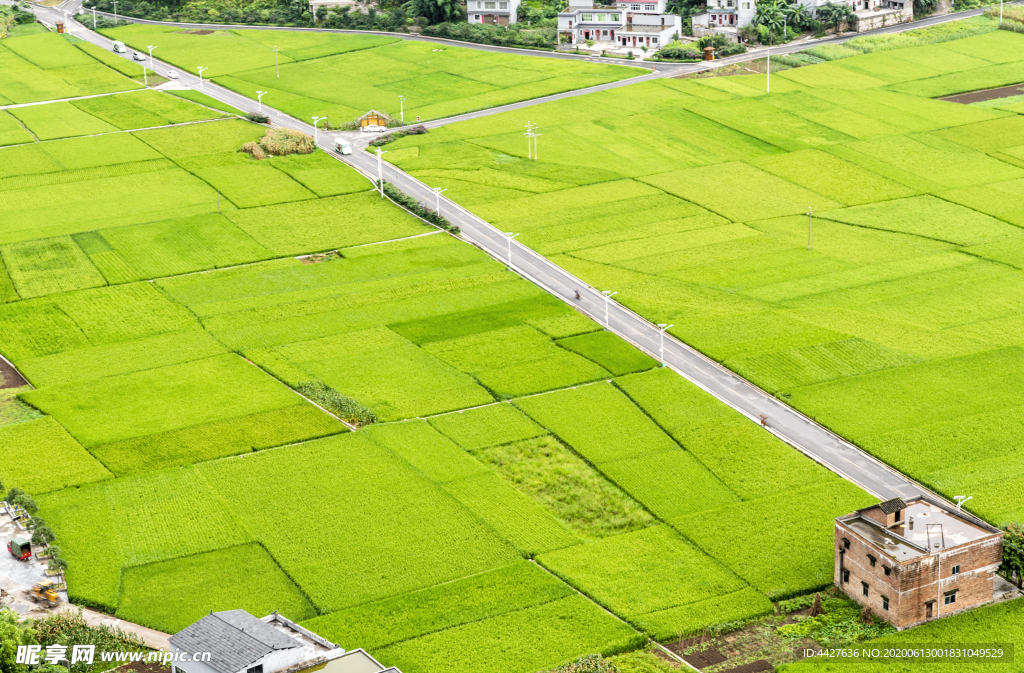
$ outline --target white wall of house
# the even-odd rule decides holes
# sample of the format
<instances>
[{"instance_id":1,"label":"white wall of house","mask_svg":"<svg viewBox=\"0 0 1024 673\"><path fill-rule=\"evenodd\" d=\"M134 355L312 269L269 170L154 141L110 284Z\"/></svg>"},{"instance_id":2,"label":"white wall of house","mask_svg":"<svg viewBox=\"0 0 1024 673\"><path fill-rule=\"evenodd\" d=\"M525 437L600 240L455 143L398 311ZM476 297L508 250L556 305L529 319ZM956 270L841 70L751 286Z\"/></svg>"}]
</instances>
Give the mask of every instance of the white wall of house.
<instances>
[{"instance_id":1,"label":"white wall of house","mask_svg":"<svg viewBox=\"0 0 1024 673\"><path fill-rule=\"evenodd\" d=\"M509 25L517 22L517 11L521 0L467 0L467 14L469 23L484 23L500 25Z\"/></svg>"}]
</instances>

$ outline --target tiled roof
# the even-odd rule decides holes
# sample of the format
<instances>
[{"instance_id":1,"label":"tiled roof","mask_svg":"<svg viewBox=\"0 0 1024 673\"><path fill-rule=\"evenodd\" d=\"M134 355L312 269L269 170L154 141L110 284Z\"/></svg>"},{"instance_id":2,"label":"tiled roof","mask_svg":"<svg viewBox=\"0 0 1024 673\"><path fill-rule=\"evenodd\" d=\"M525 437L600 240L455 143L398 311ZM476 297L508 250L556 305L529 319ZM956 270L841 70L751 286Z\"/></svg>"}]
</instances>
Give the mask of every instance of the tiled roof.
<instances>
[{"instance_id":1,"label":"tiled roof","mask_svg":"<svg viewBox=\"0 0 1024 673\"><path fill-rule=\"evenodd\" d=\"M219 673L236 673L246 668L274 650L287 649L300 646L300 642L242 610L232 610L223 612L211 613L171 637L169 642L179 649L190 652L209 652L211 656L208 664Z\"/></svg>"}]
</instances>

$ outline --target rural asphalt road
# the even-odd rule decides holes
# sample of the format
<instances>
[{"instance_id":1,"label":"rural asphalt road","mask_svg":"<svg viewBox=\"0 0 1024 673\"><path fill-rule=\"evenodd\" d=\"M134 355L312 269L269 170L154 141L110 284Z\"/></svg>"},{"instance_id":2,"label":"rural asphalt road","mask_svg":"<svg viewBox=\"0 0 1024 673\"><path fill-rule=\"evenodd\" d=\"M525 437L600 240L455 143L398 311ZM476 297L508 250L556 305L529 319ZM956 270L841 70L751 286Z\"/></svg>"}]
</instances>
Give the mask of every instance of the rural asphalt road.
<instances>
[{"instance_id":1,"label":"rural asphalt road","mask_svg":"<svg viewBox=\"0 0 1024 673\"><path fill-rule=\"evenodd\" d=\"M766 429L822 465L882 499L930 492L898 472L670 335L665 335L665 363L679 374L757 423L763 415L767 420ZM599 288L593 288L525 246L512 242L512 267L525 278L604 324L606 301ZM462 237L504 263L508 261L509 239L503 233L457 204L442 198L442 214L462 231ZM611 300L608 304L608 329L658 359L661 333L655 325ZM435 203L435 194L427 185L386 162L382 162L383 178L419 201L428 204ZM333 153L332 138L323 133L318 143L321 148L373 179L377 177L377 158L360 149L345 157ZM207 81L202 87L206 94L246 112L257 110L255 101ZM313 126L263 105L263 111L275 124L313 134ZM74 34L106 49L111 49L111 40L90 30L75 26ZM35 7L36 15L50 24L63 15L57 10ZM181 84L196 89L200 89L198 77L179 70ZM173 68L156 60L158 73ZM918 27L925 22L916 22L908 27ZM574 299L577 288L582 299ZM959 17L973 14L965 11Z\"/></svg>"}]
</instances>

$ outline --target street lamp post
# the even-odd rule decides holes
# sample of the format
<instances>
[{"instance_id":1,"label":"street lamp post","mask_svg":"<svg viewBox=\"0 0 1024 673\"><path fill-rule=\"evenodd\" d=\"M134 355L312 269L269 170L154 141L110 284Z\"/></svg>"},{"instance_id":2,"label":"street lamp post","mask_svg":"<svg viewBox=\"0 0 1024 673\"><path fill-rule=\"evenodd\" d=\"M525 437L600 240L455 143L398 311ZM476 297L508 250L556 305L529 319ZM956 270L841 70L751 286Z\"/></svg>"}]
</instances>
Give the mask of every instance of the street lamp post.
<instances>
[{"instance_id":1,"label":"street lamp post","mask_svg":"<svg viewBox=\"0 0 1024 673\"><path fill-rule=\"evenodd\" d=\"M508 242L508 262L509 270L512 270L512 239L518 236L520 234L509 232L505 232Z\"/></svg>"},{"instance_id":2,"label":"street lamp post","mask_svg":"<svg viewBox=\"0 0 1024 673\"><path fill-rule=\"evenodd\" d=\"M140 64L143 68L144 80L144 86L148 88L148 84L147 69L144 62Z\"/></svg>"},{"instance_id":3,"label":"street lamp post","mask_svg":"<svg viewBox=\"0 0 1024 673\"><path fill-rule=\"evenodd\" d=\"M156 48L158 47L150 45L146 47L149 49L150 65L150 69L153 69L155 73L155 68L153 64L153 60L152 51Z\"/></svg>"},{"instance_id":4,"label":"street lamp post","mask_svg":"<svg viewBox=\"0 0 1024 673\"><path fill-rule=\"evenodd\" d=\"M204 81L202 75L203 71L209 68L207 67L197 67L197 69L199 73L200 85L201 91L204 91Z\"/></svg>"},{"instance_id":5,"label":"street lamp post","mask_svg":"<svg viewBox=\"0 0 1024 673\"><path fill-rule=\"evenodd\" d=\"M441 193L447 191L447 188L443 189L438 187L432 188L436 195L436 212L439 217L441 215L441 211L440 204L441 206L440 197Z\"/></svg>"},{"instance_id":6,"label":"street lamp post","mask_svg":"<svg viewBox=\"0 0 1024 673\"><path fill-rule=\"evenodd\" d=\"M813 213L811 208L809 207L807 212L808 220L808 238L807 249L811 251L811 231L812 217Z\"/></svg>"},{"instance_id":7,"label":"street lamp post","mask_svg":"<svg viewBox=\"0 0 1024 673\"><path fill-rule=\"evenodd\" d=\"M533 145L532 135L534 127L531 122L528 121L525 126L526 131L523 135L527 137L528 143L528 159L533 159L532 150L532 143Z\"/></svg>"},{"instance_id":8,"label":"street lamp post","mask_svg":"<svg viewBox=\"0 0 1024 673\"><path fill-rule=\"evenodd\" d=\"M400 105L400 120L402 125L404 126L404 96L399 95Z\"/></svg>"},{"instance_id":9,"label":"street lamp post","mask_svg":"<svg viewBox=\"0 0 1024 673\"><path fill-rule=\"evenodd\" d=\"M664 350L664 336L667 329L674 327L674 325L670 324L656 324L660 331L660 354L661 366L665 367Z\"/></svg>"},{"instance_id":10,"label":"street lamp post","mask_svg":"<svg viewBox=\"0 0 1024 673\"><path fill-rule=\"evenodd\" d=\"M116 28L118 22L117 11L117 4L118 4L117 0L113 0L115 19L115 26Z\"/></svg>"},{"instance_id":11,"label":"street lamp post","mask_svg":"<svg viewBox=\"0 0 1024 673\"><path fill-rule=\"evenodd\" d=\"M318 143L318 137L317 133L318 127L318 122L321 120L326 119L326 117L321 117L313 116L314 140L315 147Z\"/></svg>"},{"instance_id":12,"label":"street lamp post","mask_svg":"<svg viewBox=\"0 0 1024 673\"><path fill-rule=\"evenodd\" d=\"M94 31L97 29L96 8L94 7L93 6L92 11L93 15Z\"/></svg>"},{"instance_id":13,"label":"street lamp post","mask_svg":"<svg viewBox=\"0 0 1024 673\"><path fill-rule=\"evenodd\" d=\"M378 163L378 180L381 198L385 197L384 196L383 187L382 164L382 155L388 151L382 151L378 146L375 150L377 155Z\"/></svg>"},{"instance_id":14,"label":"street lamp post","mask_svg":"<svg viewBox=\"0 0 1024 673\"><path fill-rule=\"evenodd\" d=\"M276 45L273 49L273 50L275 54L275 59L276 77L279 78L280 76L279 71L278 52L278 48Z\"/></svg>"},{"instance_id":15,"label":"street lamp post","mask_svg":"<svg viewBox=\"0 0 1024 673\"><path fill-rule=\"evenodd\" d=\"M262 95L266 94L268 92L262 91L257 91L259 109L259 113L262 114L262 100L261 102Z\"/></svg>"},{"instance_id":16,"label":"street lamp post","mask_svg":"<svg viewBox=\"0 0 1024 673\"><path fill-rule=\"evenodd\" d=\"M603 294L605 298L606 312L606 327L610 326L609 317L609 306L611 297L617 294L617 292L607 291L602 291L602 296Z\"/></svg>"}]
</instances>

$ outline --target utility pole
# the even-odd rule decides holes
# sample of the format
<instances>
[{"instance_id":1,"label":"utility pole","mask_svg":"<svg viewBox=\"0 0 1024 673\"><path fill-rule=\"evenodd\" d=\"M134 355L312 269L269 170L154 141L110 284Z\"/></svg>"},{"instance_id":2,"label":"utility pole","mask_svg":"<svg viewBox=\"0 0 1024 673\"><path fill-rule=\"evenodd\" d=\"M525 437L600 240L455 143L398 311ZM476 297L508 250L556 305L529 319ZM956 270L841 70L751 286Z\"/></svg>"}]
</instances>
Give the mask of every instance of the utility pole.
<instances>
[{"instance_id":1,"label":"utility pole","mask_svg":"<svg viewBox=\"0 0 1024 673\"><path fill-rule=\"evenodd\" d=\"M403 127L404 125L404 96L400 95L399 97L400 103L400 120Z\"/></svg>"},{"instance_id":2,"label":"utility pole","mask_svg":"<svg viewBox=\"0 0 1024 673\"><path fill-rule=\"evenodd\" d=\"M261 100L262 96L268 92L262 91L257 91L258 100L259 108L259 113L262 114L262 104Z\"/></svg>"},{"instance_id":3,"label":"utility pole","mask_svg":"<svg viewBox=\"0 0 1024 673\"><path fill-rule=\"evenodd\" d=\"M664 336L667 329L674 327L674 325L670 324L656 324L660 331L660 354L661 366L665 367L664 350Z\"/></svg>"},{"instance_id":4,"label":"utility pole","mask_svg":"<svg viewBox=\"0 0 1024 673\"><path fill-rule=\"evenodd\" d=\"M273 49L273 50L275 54L275 59L276 77L279 78L280 76L279 71L278 52L278 48L276 45Z\"/></svg>"},{"instance_id":5,"label":"utility pole","mask_svg":"<svg viewBox=\"0 0 1024 673\"><path fill-rule=\"evenodd\" d=\"M375 150L377 155L378 163L378 180L381 198L385 197L384 196L383 188L382 165L382 154L386 153L386 151L382 151L379 146Z\"/></svg>"},{"instance_id":6,"label":"utility pole","mask_svg":"<svg viewBox=\"0 0 1024 673\"><path fill-rule=\"evenodd\" d=\"M809 252L811 249L811 234L812 216L813 214L810 206L807 213L808 217L808 237L807 248Z\"/></svg>"},{"instance_id":7,"label":"utility pole","mask_svg":"<svg viewBox=\"0 0 1024 673\"><path fill-rule=\"evenodd\" d=\"M617 294L617 292L607 291L602 291L602 296L603 294L605 298L606 312L606 327L610 326L609 317L609 306L611 297Z\"/></svg>"},{"instance_id":8,"label":"utility pole","mask_svg":"<svg viewBox=\"0 0 1024 673\"><path fill-rule=\"evenodd\" d=\"M202 75L203 71L209 68L207 67L197 67L198 73L199 71L200 84L201 92L204 92L204 81Z\"/></svg>"},{"instance_id":9,"label":"utility pole","mask_svg":"<svg viewBox=\"0 0 1024 673\"><path fill-rule=\"evenodd\" d=\"M95 6L92 9L93 17L93 21L94 27L93 25L93 30L96 31L97 27L96 10Z\"/></svg>"},{"instance_id":10,"label":"utility pole","mask_svg":"<svg viewBox=\"0 0 1024 673\"><path fill-rule=\"evenodd\" d=\"M436 212L439 217L441 214L441 206L440 197L441 193L447 191L447 188L443 189L438 187L432 188L436 195Z\"/></svg>"},{"instance_id":11,"label":"utility pole","mask_svg":"<svg viewBox=\"0 0 1024 673\"><path fill-rule=\"evenodd\" d=\"M509 232L505 232L508 242L508 265L510 272L512 269L512 239L518 236L520 234Z\"/></svg>"},{"instance_id":12,"label":"utility pole","mask_svg":"<svg viewBox=\"0 0 1024 673\"><path fill-rule=\"evenodd\" d=\"M115 29L117 26L118 21L117 12L117 8L118 0L113 0L115 19Z\"/></svg>"},{"instance_id":13,"label":"utility pole","mask_svg":"<svg viewBox=\"0 0 1024 673\"><path fill-rule=\"evenodd\" d=\"M322 117L312 116L314 132L314 145L317 146L318 144L318 133L317 135L318 127L318 122L321 120L326 119L326 117Z\"/></svg>"}]
</instances>

